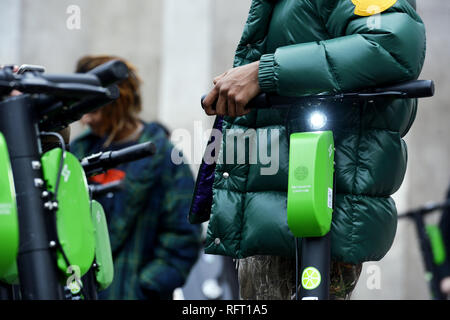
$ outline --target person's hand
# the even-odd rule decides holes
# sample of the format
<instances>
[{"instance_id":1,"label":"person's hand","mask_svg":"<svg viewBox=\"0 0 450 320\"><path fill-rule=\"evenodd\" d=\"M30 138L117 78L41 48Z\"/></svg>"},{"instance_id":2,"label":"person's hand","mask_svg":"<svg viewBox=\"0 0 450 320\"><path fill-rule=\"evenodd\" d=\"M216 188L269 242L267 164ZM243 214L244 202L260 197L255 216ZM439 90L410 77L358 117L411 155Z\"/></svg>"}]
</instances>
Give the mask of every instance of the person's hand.
<instances>
[{"instance_id":1,"label":"person's hand","mask_svg":"<svg viewBox=\"0 0 450 320\"><path fill-rule=\"evenodd\" d=\"M17 96L23 94L20 91L16 90L12 90L9 95L12 96ZM19 70L19 66L15 65L13 67L13 72L15 73ZM3 64L2 66L1 64L0 69L4 68Z\"/></svg>"},{"instance_id":2,"label":"person's hand","mask_svg":"<svg viewBox=\"0 0 450 320\"><path fill-rule=\"evenodd\" d=\"M444 294L450 295L450 277L445 277L445 278L441 280L440 286L441 288L441 292L446 293Z\"/></svg>"},{"instance_id":3,"label":"person's hand","mask_svg":"<svg viewBox=\"0 0 450 320\"><path fill-rule=\"evenodd\" d=\"M261 91L258 80L258 75L259 61L247 65L231 69L217 77L213 81L214 87L203 101L202 106L207 115L215 115L236 117L248 114L251 110L245 108L249 101L258 95ZM216 102L215 110L214 107L214 103Z\"/></svg>"},{"instance_id":4,"label":"person's hand","mask_svg":"<svg viewBox=\"0 0 450 320\"><path fill-rule=\"evenodd\" d=\"M9 69L10 68L12 67L13 71L13 73L17 73L18 69L19 71L19 66L15 65L8 65ZM0 69L2 69L8 66L4 65L0 65Z\"/></svg>"}]
</instances>

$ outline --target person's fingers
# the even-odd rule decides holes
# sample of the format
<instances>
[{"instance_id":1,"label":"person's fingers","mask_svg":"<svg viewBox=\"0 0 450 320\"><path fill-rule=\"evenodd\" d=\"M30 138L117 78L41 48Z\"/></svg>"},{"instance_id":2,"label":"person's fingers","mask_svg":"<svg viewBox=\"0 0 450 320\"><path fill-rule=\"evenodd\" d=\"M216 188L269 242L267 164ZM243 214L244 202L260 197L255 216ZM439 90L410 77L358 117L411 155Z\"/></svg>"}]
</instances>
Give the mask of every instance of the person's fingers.
<instances>
[{"instance_id":1,"label":"person's fingers","mask_svg":"<svg viewBox=\"0 0 450 320\"><path fill-rule=\"evenodd\" d=\"M247 109L246 106L248 102L246 100L242 98L242 95L238 95L235 100L237 117L238 116L242 116L247 114L251 112L251 109Z\"/></svg>"},{"instance_id":2,"label":"person's fingers","mask_svg":"<svg viewBox=\"0 0 450 320\"><path fill-rule=\"evenodd\" d=\"M225 88L221 88L220 91L216 106L216 112L218 115L225 116L227 115L227 108L228 92Z\"/></svg>"},{"instance_id":3,"label":"person's fingers","mask_svg":"<svg viewBox=\"0 0 450 320\"><path fill-rule=\"evenodd\" d=\"M216 101L218 97L218 92L219 94L218 88L214 87L204 99L202 103L202 106L205 111L206 114L209 115L215 115L217 114L215 108L214 109L214 104Z\"/></svg>"},{"instance_id":4,"label":"person's fingers","mask_svg":"<svg viewBox=\"0 0 450 320\"><path fill-rule=\"evenodd\" d=\"M209 116L212 116L217 114L214 107L212 106L214 105L210 105L206 107L204 107L204 109L205 113Z\"/></svg>"},{"instance_id":5,"label":"person's fingers","mask_svg":"<svg viewBox=\"0 0 450 320\"><path fill-rule=\"evenodd\" d=\"M241 97L239 96L237 96L235 100L236 106L236 112L238 116L244 115L246 111L245 108L245 104L243 102Z\"/></svg>"},{"instance_id":6,"label":"person's fingers","mask_svg":"<svg viewBox=\"0 0 450 320\"><path fill-rule=\"evenodd\" d=\"M19 70L19 66L15 65L13 67L13 72L15 73Z\"/></svg>"},{"instance_id":7,"label":"person's fingers","mask_svg":"<svg viewBox=\"0 0 450 320\"><path fill-rule=\"evenodd\" d=\"M218 81L219 81L223 78L225 77L228 72L227 70L226 72L225 72L218 76L213 79L213 84L216 85Z\"/></svg>"},{"instance_id":8,"label":"person's fingers","mask_svg":"<svg viewBox=\"0 0 450 320\"><path fill-rule=\"evenodd\" d=\"M228 98L227 100L228 104L227 105L228 115L231 117L235 117L237 116L236 111L235 96L232 94L228 94Z\"/></svg>"},{"instance_id":9,"label":"person's fingers","mask_svg":"<svg viewBox=\"0 0 450 320\"><path fill-rule=\"evenodd\" d=\"M224 116L226 115L234 117L249 114L251 110L245 108L248 102L260 92L257 75L258 73L258 63L254 63L249 65L231 69L215 78L214 78L213 82L215 86L215 92L217 100L216 107L216 114Z\"/></svg>"}]
</instances>

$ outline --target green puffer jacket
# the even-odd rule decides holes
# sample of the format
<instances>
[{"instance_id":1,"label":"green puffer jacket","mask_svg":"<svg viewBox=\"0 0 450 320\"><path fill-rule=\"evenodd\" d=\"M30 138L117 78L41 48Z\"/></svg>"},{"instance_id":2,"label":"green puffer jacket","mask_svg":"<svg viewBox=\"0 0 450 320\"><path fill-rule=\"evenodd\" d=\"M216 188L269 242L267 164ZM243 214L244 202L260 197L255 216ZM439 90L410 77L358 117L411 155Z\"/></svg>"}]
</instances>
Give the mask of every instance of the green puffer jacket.
<instances>
[{"instance_id":1,"label":"green puffer jacket","mask_svg":"<svg viewBox=\"0 0 450 320\"><path fill-rule=\"evenodd\" d=\"M326 112L335 137L336 200L331 235L333 260L354 263L381 259L391 247L396 232L397 214L395 203L390 196L400 188L406 170L407 150L403 137L416 117L417 100L389 100L385 99L366 102L339 102L319 106L313 103L297 105L288 111L272 110L255 110L243 117L219 119L223 135L221 154L229 151L225 143L229 135L236 133L236 129L255 129L257 133L246 147L246 154L253 152L248 148L259 148L261 130L278 131L280 135L270 134L269 143L279 142L279 170L274 175L262 175L260 169L270 165L250 164L217 163L215 168L210 213L196 202L205 194L205 164L201 168L189 221L196 223L209 219L205 253L226 255L239 258L260 254L294 256L294 239L287 225L286 206L288 167L288 136L294 126L296 131L309 131L301 120L317 108ZM425 55L425 30L422 21L407 0L398 0L395 5L378 15L362 17L354 14L355 6L351 0L253 0L243 35L237 49L234 66L240 66L260 59L259 81L262 91L287 96L301 96L322 93L353 91L363 88L391 84L419 78Z\"/></svg>"}]
</instances>

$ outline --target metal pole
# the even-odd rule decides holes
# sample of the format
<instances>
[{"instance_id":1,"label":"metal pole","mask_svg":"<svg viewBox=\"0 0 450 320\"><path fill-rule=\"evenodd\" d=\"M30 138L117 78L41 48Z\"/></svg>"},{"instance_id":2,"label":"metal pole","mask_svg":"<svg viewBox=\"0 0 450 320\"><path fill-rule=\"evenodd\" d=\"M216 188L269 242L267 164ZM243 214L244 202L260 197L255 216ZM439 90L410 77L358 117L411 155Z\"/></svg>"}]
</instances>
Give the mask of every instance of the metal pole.
<instances>
[{"instance_id":1,"label":"metal pole","mask_svg":"<svg viewBox=\"0 0 450 320\"><path fill-rule=\"evenodd\" d=\"M23 300L48 299L52 300L62 298L62 291L58 281L56 260L54 251L50 247L50 241L55 239L50 239L50 221L51 217L44 209L42 195L44 188L44 183L42 174L38 144L38 132L32 100L28 94L10 98L0 103L0 130L6 139L10 156L15 185L18 208L20 241L18 259L18 270L22 296Z\"/></svg>"},{"instance_id":2,"label":"metal pole","mask_svg":"<svg viewBox=\"0 0 450 320\"><path fill-rule=\"evenodd\" d=\"M300 296L302 300L306 299L329 300L330 278L330 232L322 237L314 237L302 238L301 248Z\"/></svg>"},{"instance_id":3,"label":"metal pole","mask_svg":"<svg viewBox=\"0 0 450 320\"><path fill-rule=\"evenodd\" d=\"M82 278L82 282L86 296L84 298L87 300L96 300L98 299L97 292L97 286L95 276L95 271L93 266Z\"/></svg>"}]
</instances>

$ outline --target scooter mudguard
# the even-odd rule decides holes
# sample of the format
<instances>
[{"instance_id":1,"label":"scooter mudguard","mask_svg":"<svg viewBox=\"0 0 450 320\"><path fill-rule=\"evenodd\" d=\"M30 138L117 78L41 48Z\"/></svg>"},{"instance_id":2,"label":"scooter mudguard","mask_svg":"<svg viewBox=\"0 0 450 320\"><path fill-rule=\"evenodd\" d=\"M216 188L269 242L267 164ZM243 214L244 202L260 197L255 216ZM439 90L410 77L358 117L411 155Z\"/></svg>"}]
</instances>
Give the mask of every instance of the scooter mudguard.
<instances>
[{"instance_id":1,"label":"scooter mudguard","mask_svg":"<svg viewBox=\"0 0 450 320\"><path fill-rule=\"evenodd\" d=\"M333 186L334 164L334 143L332 131L324 131L322 132L308 132L294 133L290 135L289 167L288 184L287 215L288 226L295 237L319 237L323 236L329 232L331 225L333 205Z\"/></svg>"},{"instance_id":2,"label":"scooter mudguard","mask_svg":"<svg viewBox=\"0 0 450 320\"><path fill-rule=\"evenodd\" d=\"M104 290L112 283L114 275L114 269L109 235L106 218L104 212L102 205L98 202L92 199L91 204L92 219L94 227L96 243L95 252L95 259L97 266L96 273L96 279L99 289L100 290Z\"/></svg>"},{"instance_id":3,"label":"scooter mudguard","mask_svg":"<svg viewBox=\"0 0 450 320\"><path fill-rule=\"evenodd\" d=\"M440 227L437 225L430 224L426 226L426 232L430 241L431 249L432 249L433 259L434 263L438 266L442 265L445 262L446 258L446 250L441 231Z\"/></svg>"},{"instance_id":4,"label":"scooter mudguard","mask_svg":"<svg viewBox=\"0 0 450 320\"><path fill-rule=\"evenodd\" d=\"M58 206L56 214L56 224L58 240L61 246L63 253L58 248L57 257L57 263L58 267L64 275L67 275L68 267L63 252L73 269L78 269L81 277L89 270L93 263L95 251L95 239L94 228L91 217L90 200L87 181L83 168L77 158L69 152L64 152L63 161L63 165L57 195ZM56 182L60 168L60 163L63 153L62 149L56 148L45 153L42 157L42 161L43 175L49 191L55 193Z\"/></svg>"},{"instance_id":5,"label":"scooter mudguard","mask_svg":"<svg viewBox=\"0 0 450 320\"><path fill-rule=\"evenodd\" d=\"M17 208L14 183L9 155L6 141L2 133L0 133L0 280L9 283L13 283L17 278L16 258L17 258L19 243L19 232Z\"/></svg>"}]
</instances>

